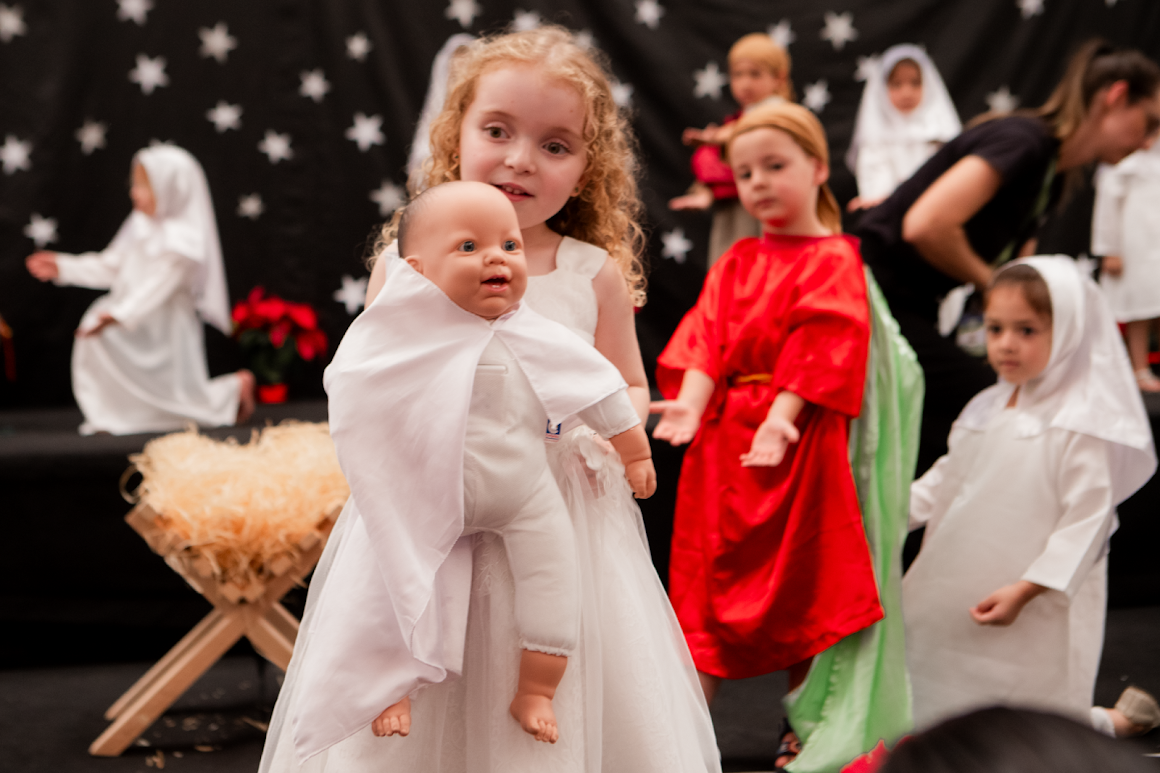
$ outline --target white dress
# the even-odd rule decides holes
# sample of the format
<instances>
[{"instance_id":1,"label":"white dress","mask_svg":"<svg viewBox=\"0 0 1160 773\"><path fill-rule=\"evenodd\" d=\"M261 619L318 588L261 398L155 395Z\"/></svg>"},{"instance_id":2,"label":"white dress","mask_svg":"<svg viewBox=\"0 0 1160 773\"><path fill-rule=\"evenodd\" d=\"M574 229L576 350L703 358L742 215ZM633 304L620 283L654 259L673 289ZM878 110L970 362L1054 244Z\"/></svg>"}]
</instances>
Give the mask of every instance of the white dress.
<instances>
[{"instance_id":1,"label":"white dress","mask_svg":"<svg viewBox=\"0 0 1160 773\"><path fill-rule=\"evenodd\" d=\"M1113 167L1102 167L1096 177L1097 196L1093 214L1092 253L1101 256L1114 255L1122 258L1124 267L1121 276L1101 275L1100 285L1118 322L1153 319L1160 317L1160 142L1148 149L1137 151Z\"/></svg>"},{"instance_id":2,"label":"white dress","mask_svg":"<svg viewBox=\"0 0 1160 773\"><path fill-rule=\"evenodd\" d=\"M260 771L359 773L363 771L420 771L427 773L677 773L721 770L710 718L684 638L650 558L639 511L616 458L606 456L586 426L568 429L549 449L549 460L575 525L581 575L582 613L580 639L553 702L562 737L554 746L534 741L507 713L517 682L520 653L514 613L513 582L501 539L484 534L474 536L472 577L462 677L422 689L412 700L412 731L408 737L374 738L369 727L301 764L294 752L286 715L298 677L299 651L305 641L301 635L272 719ZM605 251L566 237L558 250L556 272L530 279L526 299L534 310L571 328L586 340L593 341L598 312L591 280L608 259ZM301 630L309 630L320 594L346 532L347 522L341 515L313 578Z\"/></svg>"}]
</instances>

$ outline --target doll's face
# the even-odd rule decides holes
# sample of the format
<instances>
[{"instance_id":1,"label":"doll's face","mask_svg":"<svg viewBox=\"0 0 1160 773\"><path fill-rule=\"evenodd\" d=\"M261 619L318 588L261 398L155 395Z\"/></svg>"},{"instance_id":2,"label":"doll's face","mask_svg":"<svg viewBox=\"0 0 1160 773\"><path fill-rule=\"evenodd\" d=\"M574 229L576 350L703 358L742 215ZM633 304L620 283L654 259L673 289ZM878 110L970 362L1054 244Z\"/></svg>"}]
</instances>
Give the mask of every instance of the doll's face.
<instances>
[{"instance_id":1,"label":"doll's face","mask_svg":"<svg viewBox=\"0 0 1160 773\"><path fill-rule=\"evenodd\" d=\"M901 113L906 114L918 107L922 100L923 92L922 73L917 63L909 59L903 59L896 64L889 74L887 81L888 94L892 105Z\"/></svg>"},{"instance_id":2,"label":"doll's face","mask_svg":"<svg viewBox=\"0 0 1160 773\"><path fill-rule=\"evenodd\" d=\"M134 163L132 169L132 174L130 190L130 196L135 209L150 217L155 214L157 204L155 195L146 172L142 164Z\"/></svg>"},{"instance_id":3,"label":"doll's face","mask_svg":"<svg viewBox=\"0 0 1160 773\"><path fill-rule=\"evenodd\" d=\"M784 84L784 76L775 75L767 66L748 59L740 59L730 64L729 72L730 78L730 89L734 98L742 108L746 108L780 92Z\"/></svg>"},{"instance_id":4,"label":"doll's face","mask_svg":"<svg viewBox=\"0 0 1160 773\"><path fill-rule=\"evenodd\" d=\"M1052 343L1052 318L1036 311L1027 300L1023 288L1015 284L1001 284L989 291L984 317L988 360L998 375L1008 382L1020 386L1042 374L1050 359Z\"/></svg>"},{"instance_id":5,"label":"doll's face","mask_svg":"<svg viewBox=\"0 0 1160 773\"><path fill-rule=\"evenodd\" d=\"M545 75L531 66L515 64L486 72L478 78L474 98L464 115L460 132L460 175L462 180L486 183L501 191L514 206L521 228L528 229L543 224L564 207L570 197L576 194L587 165L587 149L583 137L586 112L579 92L566 82Z\"/></svg>"},{"instance_id":6,"label":"doll's face","mask_svg":"<svg viewBox=\"0 0 1160 773\"><path fill-rule=\"evenodd\" d=\"M763 127L745 132L732 141L729 154L741 203L748 212L760 221L766 232L791 234L812 232L816 211L818 190L828 177L828 168L817 159L807 154L787 132L769 127Z\"/></svg>"},{"instance_id":7,"label":"doll's face","mask_svg":"<svg viewBox=\"0 0 1160 773\"><path fill-rule=\"evenodd\" d=\"M455 303L466 310L486 319L495 319L508 311L523 297L527 282L527 271L519 223L511 203L496 189L482 184L455 182L438 186L437 193L408 225L405 260L414 268L435 284Z\"/></svg>"}]
</instances>

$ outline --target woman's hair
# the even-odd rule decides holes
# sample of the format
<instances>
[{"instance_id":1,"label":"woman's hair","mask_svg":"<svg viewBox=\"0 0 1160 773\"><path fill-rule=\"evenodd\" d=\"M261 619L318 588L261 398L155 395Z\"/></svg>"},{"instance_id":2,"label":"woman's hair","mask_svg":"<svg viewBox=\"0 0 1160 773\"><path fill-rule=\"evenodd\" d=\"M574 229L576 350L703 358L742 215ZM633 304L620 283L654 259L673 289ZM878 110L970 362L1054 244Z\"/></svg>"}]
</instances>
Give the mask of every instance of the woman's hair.
<instances>
[{"instance_id":1,"label":"woman's hair","mask_svg":"<svg viewBox=\"0 0 1160 773\"><path fill-rule=\"evenodd\" d=\"M643 211L636 180L638 167L635 139L627 118L614 102L604 56L580 46L566 28L549 24L533 30L488 36L470 44L457 52L443 109L430 125L430 157L424 166L426 187L460 179L459 145L463 118L473 101L480 76L505 66L530 65L543 75L561 80L576 89L585 105L584 138L587 160L582 191L546 222L554 231L598 246L608 251L625 277L634 306L644 305L646 279L643 263L644 234L639 223ZM383 227L376 253L394 238L399 212L394 219Z\"/></svg>"},{"instance_id":2,"label":"woman's hair","mask_svg":"<svg viewBox=\"0 0 1160 773\"><path fill-rule=\"evenodd\" d=\"M1029 306L1038 314L1050 320L1054 316L1049 288L1040 273L1029 265L1015 264L1002 268L994 274L987 288L986 295L988 302L994 289L1003 286L1014 286L1019 288Z\"/></svg>"},{"instance_id":3,"label":"woman's hair","mask_svg":"<svg viewBox=\"0 0 1160 773\"><path fill-rule=\"evenodd\" d=\"M735 42L728 53L728 62L731 67L741 60L753 61L765 67L777 78L781 79L781 85L777 91L778 95L790 101L795 101L794 89L790 78L791 70L791 60L787 50L774 41L767 33L752 33L744 36Z\"/></svg>"},{"instance_id":4,"label":"woman's hair","mask_svg":"<svg viewBox=\"0 0 1160 773\"><path fill-rule=\"evenodd\" d=\"M823 128L816 116L808 108L792 103L785 102L756 108L745 113L735 124L726 148L726 156L738 136L758 128L772 128L787 132L807 155L820 161L829 169L829 154L826 136ZM824 226L836 233L841 233L841 210L828 184L824 183L819 187L817 202L817 216Z\"/></svg>"},{"instance_id":5,"label":"woman's hair","mask_svg":"<svg viewBox=\"0 0 1160 773\"><path fill-rule=\"evenodd\" d=\"M1060 716L1028 710L995 707L981 710L952 719L900 742L877 773L1102 773L1147 773L1155 768L1131 742L1114 740L1086 726Z\"/></svg>"}]
</instances>

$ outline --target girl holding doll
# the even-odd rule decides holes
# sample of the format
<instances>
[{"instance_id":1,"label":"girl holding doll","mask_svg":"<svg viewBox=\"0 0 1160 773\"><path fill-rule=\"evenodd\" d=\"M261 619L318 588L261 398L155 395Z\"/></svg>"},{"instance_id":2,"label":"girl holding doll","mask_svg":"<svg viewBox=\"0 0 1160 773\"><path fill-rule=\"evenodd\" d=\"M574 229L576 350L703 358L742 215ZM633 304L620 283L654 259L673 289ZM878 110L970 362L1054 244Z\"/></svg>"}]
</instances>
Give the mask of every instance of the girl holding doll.
<instances>
[{"instance_id":1,"label":"girl holding doll","mask_svg":"<svg viewBox=\"0 0 1160 773\"><path fill-rule=\"evenodd\" d=\"M826 137L810 110L787 103L753 109L737 122L727 148L742 204L762 223L762 237L741 240L710 270L697 305L687 314L658 360L657 381L667 400L652 405L662 415L653 436L678 445L689 443L679 484L671 559L670 594L709 700L722 681L789 669L789 712L806 746L792 770L834 769L884 738L891 740L910 728L900 633L880 625L846 651L841 646L897 608L897 546L902 538L905 492L913 473L916 417L896 412L921 386L914 361L862 267L856 240L840 234L840 210L826 183L829 173ZM893 461L895 486L862 470L871 435ZM863 411L864 388L875 388L872 425L858 430L859 480L852 472L850 422ZM892 373L894 382L866 378L872 326L879 350L874 373ZM793 731L784 733L779 766L795 757ZM865 528L859 495L872 499ZM890 414L893 428L879 432L879 420Z\"/></svg>"},{"instance_id":2,"label":"girl holding doll","mask_svg":"<svg viewBox=\"0 0 1160 773\"><path fill-rule=\"evenodd\" d=\"M721 770L711 722L685 642L649 555L639 511L624 481L621 462L583 425L548 428L549 462L570 512L576 534L581 592L580 641L553 699L560 737L554 745L539 743L507 713L519 668L519 645L513 610L513 583L502 541L484 534L474 539L470 605L461 676L419 690L411 699L411 725L406 737L376 738L370 726L304 761L296 754L292 737L299 705L311 697L297 692L299 663L309 656L314 608L348 524L340 517L314 577L295 653L273 717L261 766L262 771L422 770L443 773L470 771L566 771L575 773ZM432 121L426 185L461 179L486 183L503 191L516 209L529 271L526 301L534 310L571 328L620 369L639 414L647 412L647 383L635 336L633 308L644 300L640 211L630 130L613 99L606 69L563 28L547 26L475 41L458 53L443 111ZM399 264L393 225L387 227L368 290L368 307Z\"/></svg>"}]
</instances>

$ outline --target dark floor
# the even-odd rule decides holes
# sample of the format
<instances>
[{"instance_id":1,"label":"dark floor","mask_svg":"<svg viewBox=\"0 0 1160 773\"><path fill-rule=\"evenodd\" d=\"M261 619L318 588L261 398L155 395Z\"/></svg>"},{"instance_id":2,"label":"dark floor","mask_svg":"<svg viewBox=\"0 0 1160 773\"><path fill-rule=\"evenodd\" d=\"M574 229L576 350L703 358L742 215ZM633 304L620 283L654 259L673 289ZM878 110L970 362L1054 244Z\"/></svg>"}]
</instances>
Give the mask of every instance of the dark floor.
<instances>
[{"instance_id":1,"label":"dark floor","mask_svg":"<svg viewBox=\"0 0 1160 773\"><path fill-rule=\"evenodd\" d=\"M162 767L181 773L254 773L260 756L265 722L276 695L281 672L256 657L236 650L199 681L142 739L119 758L92 758L86 748L107 726L102 712L145 671L149 663L74 666L0 671L0 770L11 773L149 773ZM727 771L770 770L785 676L778 674L724 684L712 712ZM1109 615L1107 640L1096 695L1098 704L1111 705L1126 684L1136 684L1160 695L1160 607L1112 610ZM1160 729L1144 738L1148 752L1160 753Z\"/></svg>"}]
</instances>

